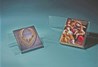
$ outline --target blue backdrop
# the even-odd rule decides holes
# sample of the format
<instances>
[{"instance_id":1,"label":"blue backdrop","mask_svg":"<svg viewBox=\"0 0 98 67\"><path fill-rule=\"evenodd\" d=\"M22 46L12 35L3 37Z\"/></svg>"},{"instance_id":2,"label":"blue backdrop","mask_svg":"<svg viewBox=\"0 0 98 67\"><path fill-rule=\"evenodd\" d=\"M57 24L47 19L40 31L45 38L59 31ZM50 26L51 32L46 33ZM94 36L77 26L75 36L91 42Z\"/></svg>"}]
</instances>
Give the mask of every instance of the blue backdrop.
<instances>
[{"instance_id":1,"label":"blue backdrop","mask_svg":"<svg viewBox=\"0 0 98 67\"><path fill-rule=\"evenodd\" d=\"M2 8L1 13L0 15L2 20L1 23L1 34L2 40L1 38L2 44L0 44L1 55L0 53L1 61L1 67L98 67L98 45L97 45L85 50L61 45L57 42L54 41L58 40L55 38L59 38L60 34L63 31L59 31L51 29L51 27L52 23L50 22L49 21L49 16L59 16L67 18L69 17L73 18L77 18L84 19L90 21L90 25L89 30L90 32L94 32L98 33L98 4L97 0L2 0L1 5ZM18 29L24 27L32 26L33 25L36 27L37 31L43 42L44 48L33 51L23 54L15 54L15 50L16 52L19 51L15 48L12 48L8 45L11 43L15 42L15 40L12 35L12 31L16 29ZM64 24L61 22L53 24L53 26L57 26L60 24ZM49 25L50 23L51 25ZM1 47L2 45L2 49ZM51 41L48 41L49 40Z\"/></svg>"}]
</instances>

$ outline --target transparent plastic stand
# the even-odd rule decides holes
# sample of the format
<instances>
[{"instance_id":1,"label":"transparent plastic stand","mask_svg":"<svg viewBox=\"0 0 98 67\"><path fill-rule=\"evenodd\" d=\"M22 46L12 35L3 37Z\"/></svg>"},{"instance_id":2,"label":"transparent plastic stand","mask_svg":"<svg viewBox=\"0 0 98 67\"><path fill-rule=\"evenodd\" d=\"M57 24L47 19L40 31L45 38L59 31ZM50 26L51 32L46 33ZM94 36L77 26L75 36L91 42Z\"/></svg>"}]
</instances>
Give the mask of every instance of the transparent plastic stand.
<instances>
[{"instance_id":1,"label":"transparent plastic stand","mask_svg":"<svg viewBox=\"0 0 98 67\"><path fill-rule=\"evenodd\" d=\"M19 48L19 44L17 42L15 37L13 33L13 30L11 30L9 34L8 32L7 40L8 38L8 45L12 52L16 55L17 55L21 54L21 50ZM45 36L43 34L45 34L40 31L40 27L38 31L37 29L37 33L39 34L40 37L41 35L40 39L42 42L43 45L44 41L43 41ZM38 32L39 30L41 33ZM42 34L43 36L41 36ZM26 51L25 53L27 53ZM14 30L15 30L15 29L14 28ZM16 30L17 30L17 29L16 28Z\"/></svg>"},{"instance_id":2,"label":"transparent plastic stand","mask_svg":"<svg viewBox=\"0 0 98 67\"><path fill-rule=\"evenodd\" d=\"M53 16L49 16L49 28L48 33L49 33L46 39L50 42L59 43L59 40L64 27L65 21L68 19L64 17Z\"/></svg>"},{"instance_id":3,"label":"transparent plastic stand","mask_svg":"<svg viewBox=\"0 0 98 67\"><path fill-rule=\"evenodd\" d=\"M64 28L65 23L66 25L67 18L65 17L53 16L49 16L49 29L48 33L51 33L49 34L48 35L46 38L47 41L51 43L58 44L60 45L60 41L59 41ZM87 32L90 31L90 22L88 22L88 25L86 33L86 37L85 44L87 48L90 43L87 43L91 40L88 40L88 35L89 37L91 33ZM98 36L98 35L97 33L95 37ZM94 44L96 43L91 43L91 45ZM94 37L93 36L93 38L94 38ZM98 39L97 38L97 40L98 40ZM98 42L97 41L97 43L98 43Z\"/></svg>"}]
</instances>

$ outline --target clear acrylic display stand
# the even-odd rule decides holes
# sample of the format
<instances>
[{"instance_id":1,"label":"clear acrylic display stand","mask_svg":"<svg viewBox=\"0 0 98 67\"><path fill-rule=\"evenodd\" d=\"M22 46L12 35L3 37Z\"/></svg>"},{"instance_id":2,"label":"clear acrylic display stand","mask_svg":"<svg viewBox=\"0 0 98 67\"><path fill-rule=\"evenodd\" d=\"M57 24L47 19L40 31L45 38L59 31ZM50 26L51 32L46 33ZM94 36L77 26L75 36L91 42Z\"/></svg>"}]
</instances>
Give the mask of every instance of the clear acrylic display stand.
<instances>
[{"instance_id":1,"label":"clear acrylic display stand","mask_svg":"<svg viewBox=\"0 0 98 67\"><path fill-rule=\"evenodd\" d=\"M59 42L60 38L60 37L64 29L64 25L66 24L67 18L65 17L53 16L49 16L49 29L50 27L49 33L50 33L47 38L47 40L50 42L55 43L59 45L60 45L60 40ZM98 38L95 37L98 37L98 34L97 33L89 32L90 30L90 22L88 22L88 25L86 33L87 33L86 36L84 48L88 48L96 44L98 44ZM91 41L93 38L94 41L93 42Z\"/></svg>"},{"instance_id":2,"label":"clear acrylic display stand","mask_svg":"<svg viewBox=\"0 0 98 67\"><path fill-rule=\"evenodd\" d=\"M53 16L49 16L49 28L48 33L49 33L47 38L46 39L51 42L59 43L59 40L64 27L65 21L68 19L64 17Z\"/></svg>"},{"instance_id":3,"label":"clear acrylic display stand","mask_svg":"<svg viewBox=\"0 0 98 67\"><path fill-rule=\"evenodd\" d=\"M21 50L19 48L19 44L17 42L13 32L15 29L13 30L11 30L8 34L7 38L8 42L8 45L12 52L16 55L17 55L21 54ZM44 40L44 36L41 36L40 38L42 42L43 43L44 43L43 38ZM40 35L42 35L41 32ZM26 51L25 53L27 53ZM16 30L17 30L18 29L16 29Z\"/></svg>"}]
</instances>

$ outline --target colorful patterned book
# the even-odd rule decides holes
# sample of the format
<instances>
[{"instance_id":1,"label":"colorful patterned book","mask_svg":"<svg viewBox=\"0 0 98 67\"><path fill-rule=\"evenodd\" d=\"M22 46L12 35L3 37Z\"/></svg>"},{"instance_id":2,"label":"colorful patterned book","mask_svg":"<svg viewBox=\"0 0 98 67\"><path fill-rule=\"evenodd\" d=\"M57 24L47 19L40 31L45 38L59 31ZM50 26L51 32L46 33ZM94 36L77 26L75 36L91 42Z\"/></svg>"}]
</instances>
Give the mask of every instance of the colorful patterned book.
<instances>
[{"instance_id":1,"label":"colorful patterned book","mask_svg":"<svg viewBox=\"0 0 98 67\"><path fill-rule=\"evenodd\" d=\"M86 34L88 26L88 21L77 19L68 18L64 27L64 29L60 39L60 43L64 45L74 46L77 47L84 48L85 44L86 37L87 33Z\"/></svg>"}]
</instances>

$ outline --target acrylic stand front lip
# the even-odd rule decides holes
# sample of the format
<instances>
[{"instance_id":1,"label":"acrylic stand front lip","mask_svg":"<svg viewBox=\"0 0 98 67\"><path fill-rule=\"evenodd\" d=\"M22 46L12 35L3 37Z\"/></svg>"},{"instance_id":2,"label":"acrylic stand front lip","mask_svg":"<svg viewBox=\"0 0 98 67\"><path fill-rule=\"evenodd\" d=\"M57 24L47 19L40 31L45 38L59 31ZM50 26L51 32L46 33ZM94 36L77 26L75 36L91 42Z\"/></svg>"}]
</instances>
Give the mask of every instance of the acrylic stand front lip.
<instances>
[{"instance_id":1,"label":"acrylic stand front lip","mask_svg":"<svg viewBox=\"0 0 98 67\"><path fill-rule=\"evenodd\" d=\"M85 44L84 48L87 49L94 46L98 44L98 33L92 32L87 32L87 35Z\"/></svg>"}]
</instances>

